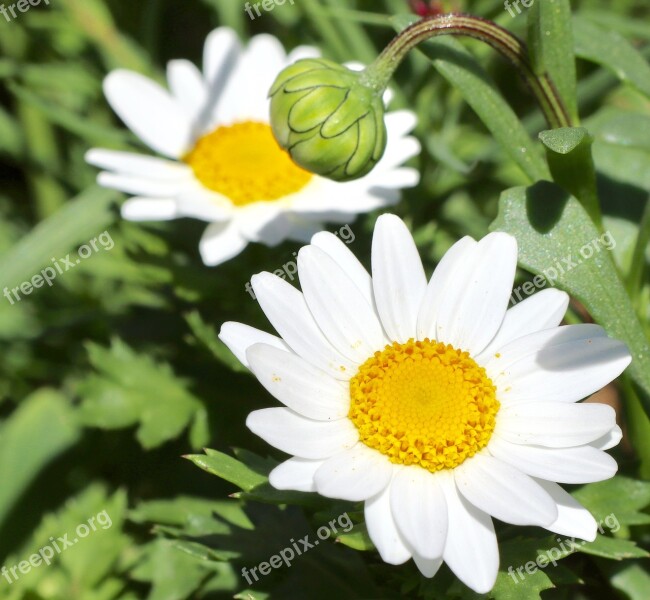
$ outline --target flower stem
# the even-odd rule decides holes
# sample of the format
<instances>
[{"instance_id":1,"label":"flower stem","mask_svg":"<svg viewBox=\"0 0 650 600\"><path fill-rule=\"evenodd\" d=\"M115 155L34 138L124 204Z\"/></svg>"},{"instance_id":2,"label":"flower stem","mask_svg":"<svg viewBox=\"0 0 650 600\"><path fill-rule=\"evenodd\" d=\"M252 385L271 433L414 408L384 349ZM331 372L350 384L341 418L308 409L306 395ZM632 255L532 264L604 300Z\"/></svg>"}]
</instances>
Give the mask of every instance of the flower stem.
<instances>
[{"instance_id":1,"label":"flower stem","mask_svg":"<svg viewBox=\"0 0 650 600\"><path fill-rule=\"evenodd\" d=\"M419 44L435 36L446 35L466 36L483 41L498 51L515 65L537 100L551 128L570 127L574 125L567 109L550 77L546 74L537 75L531 63L525 43L507 30L490 21L478 17L456 13L421 19L398 34L364 73L365 84L380 91L386 88L393 73L409 52Z\"/></svg>"}]
</instances>

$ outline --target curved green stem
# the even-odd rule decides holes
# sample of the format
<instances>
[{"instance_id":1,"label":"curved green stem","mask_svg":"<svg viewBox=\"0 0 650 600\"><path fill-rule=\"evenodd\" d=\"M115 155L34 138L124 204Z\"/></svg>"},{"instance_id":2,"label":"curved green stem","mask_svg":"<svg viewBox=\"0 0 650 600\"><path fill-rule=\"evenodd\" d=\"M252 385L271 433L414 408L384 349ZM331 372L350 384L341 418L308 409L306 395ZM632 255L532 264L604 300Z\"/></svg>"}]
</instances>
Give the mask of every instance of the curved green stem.
<instances>
[{"instance_id":1,"label":"curved green stem","mask_svg":"<svg viewBox=\"0 0 650 600\"><path fill-rule=\"evenodd\" d=\"M409 51L422 42L439 35L467 36L485 42L511 61L519 71L538 102L551 128L570 127L574 125L567 109L561 99L554 84L548 75L537 76L529 60L527 48L524 42L508 31L492 22L481 18L462 14L447 14L418 21L397 35L373 63L364 72L364 84L378 90L385 89L392 75Z\"/></svg>"}]
</instances>

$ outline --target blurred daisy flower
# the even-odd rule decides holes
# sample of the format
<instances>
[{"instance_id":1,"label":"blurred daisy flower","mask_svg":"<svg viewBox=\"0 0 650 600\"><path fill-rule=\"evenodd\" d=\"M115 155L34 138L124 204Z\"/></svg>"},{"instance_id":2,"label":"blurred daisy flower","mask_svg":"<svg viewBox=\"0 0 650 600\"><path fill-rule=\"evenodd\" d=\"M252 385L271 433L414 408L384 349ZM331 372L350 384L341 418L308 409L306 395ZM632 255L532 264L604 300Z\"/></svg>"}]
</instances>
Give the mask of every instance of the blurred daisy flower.
<instances>
[{"instance_id":1,"label":"blurred daisy flower","mask_svg":"<svg viewBox=\"0 0 650 600\"><path fill-rule=\"evenodd\" d=\"M126 70L113 71L104 81L106 100L132 132L161 157L101 149L89 150L85 160L104 170L97 179L100 185L134 195L121 207L124 219L146 221L191 217L210 222L200 242L200 253L206 265L217 265L239 254L250 241L273 246L288 238L308 241L310 236L323 228L323 222L349 223L358 214L399 202L401 188L417 185L420 177L417 170L400 166L421 150L416 140L408 135L417 122L413 113L404 109L386 114L387 150L372 173L355 181L339 183L311 173L296 165L275 141L269 123L269 90L278 72L298 59L318 56L315 48L300 47L287 55L277 38L264 34L253 37L244 49L232 29L220 28L210 34L205 44L203 74L188 60L171 60L167 69L169 91L143 76Z\"/></svg>"},{"instance_id":2,"label":"blurred daisy flower","mask_svg":"<svg viewBox=\"0 0 650 600\"><path fill-rule=\"evenodd\" d=\"M558 485L593 482L612 478L618 466L605 451L622 439L611 406L576 403L616 378L632 360L626 346L592 324L560 326L570 299L564 292L548 288L508 309L517 260L516 239L504 233L492 233L478 242L465 236L446 253L428 282L414 242L405 224L396 216L384 215L376 223L372 247L372 277L341 241L327 232L318 233L297 255L301 291L268 272L253 277L256 296L280 338L239 323L224 323L219 337L284 407L258 410L250 414L246 425L271 445L294 456L271 471L270 482L275 488L315 492L331 498L364 502L367 530L383 560L396 565L413 558L423 575L432 577L444 561L469 588L484 594L494 586L499 564L499 553L492 518L516 525L537 525L563 535L594 541L598 525L590 513Z\"/></svg>"}]
</instances>

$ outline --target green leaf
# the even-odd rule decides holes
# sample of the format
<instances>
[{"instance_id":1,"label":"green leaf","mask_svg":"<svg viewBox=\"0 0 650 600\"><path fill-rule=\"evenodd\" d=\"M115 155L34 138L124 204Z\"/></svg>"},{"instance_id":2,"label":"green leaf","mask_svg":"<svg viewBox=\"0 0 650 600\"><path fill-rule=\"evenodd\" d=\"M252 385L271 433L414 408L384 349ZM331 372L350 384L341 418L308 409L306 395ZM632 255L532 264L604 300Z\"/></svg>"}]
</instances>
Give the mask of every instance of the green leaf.
<instances>
[{"instance_id":1,"label":"green leaf","mask_svg":"<svg viewBox=\"0 0 650 600\"><path fill-rule=\"evenodd\" d=\"M175 376L169 365L156 363L151 357L137 354L123 342L115 339L109 349L92 343L87 344L90 361L97 371L79 383L79 392L82 397L81 414L86 425L108 429L122 428L138 424L137 438L144 448L154 448L169 440L177 437L203 407L200 401L188 391L185 381Z\"/></svg>"},{"instance_id":2,"label":"green leaf","mask_svg":"<svg viewBox=\"0 0 650 600\"><path fill-rule=\"evenodd\" d=\"M473 109L503 149L532 182L549 177L549 171L537 147L532 141L515 113L501 95L489 76L472 55L456 40L449 38L436 38L428 41L418 47L431 61L433 65L443 77L459 90L465 100ZM402 31L416 20L412 15L397 15L393 20L396 30Z\"/></svg>"},{"instance_id":3,"label":"green leaf","mask_svg":"<svg viewBox=\"0 0 650 600\"><path fill-rule=\"evenodd\" d=\"M528 12L528 40L532 62L536 73L540 76L547 72L554 84L573 122L578 122L576 70L574 55L574 46L571 15L571 6L569 0L545 0L536 2L531 6Z\"/></svg>"},{"instance_id":4,"label":"green leaf","mask_svg":"<svg viewBox=\"0 0 650 600\"><path fill-rule=\"evenodd\" d=\"M634 541L614 538L599 535L594 542L582 542L579 549L583 553L612 560L621 560L635 558L645 558L650 557L650 554L638 546Z\"/></svg>"},{"instance_id":5,"label":"green leaf","mask_svg":"<svg viewBox=\"0 0 650 600\"><path fill-rule=\"evenodd\" d=\"M36 392L24 400L21 404L0 426L0 480L6 483L0 487L0 523L4 520L15 503L43 468L56 457L76 443L80 435L80 429L68 399L56 391L44 389Z\"/></svg>"},{"instance_id":6,"label":"green leaf","mask_svg":"<svg viewBox=\"0 0 650 600\"><path fill-rule=\"evenodd\" d=\"M594 515L604 529L618 530L619 525L628 525L645 524L650 522L650 515L642 512L650 503L650 482L641 481L618 475L608 480L586 485L573 493L574 497Z\"/></svg>"},{"instance_id":7,"label":"green leaf","mask_svg":"<svg viewBox=\"0 0 650 600\"><path fill-rule=\"evenodd\" d=\"M629 371L636 383L650 394L650 345L644 334L640 323L607 249L615 243L607 233L600 234L579 202L557 186L548 182L540 182L530 188L514 188L503 193L500 199L498 216L490 228L512 234L517 238L519 245L519 261L521 266L541 277L540 287L553 286L563 289L582 302L595 321L604 327L608 334L625 342L628 346L633 358ZM650 412L650 403L645 404L646 411Z\"/></svg>"},{"instance_id":8,"label":"green leaf","mask_svg":"<svg viewBox=\"0 0 650 600\"><path fill-rule=\"evenodd\" d=\"M185 457L204 470L223 479L232 483L245 491L251 491L258 486L267 482L266 476L259 474L235 458L220 452L209 449L205 449L206 455L189 455Z\"/></svg>"},{"instance_id":9,"label":"green leaf","mask_svg":"<svg viewBox=\"0 0 650 600\"><path fill-rule=\"evenodd\" d=\"M115 217L111 208L116 198L115 192L97 187L92 187L69 202L59 211L40 223L8 251L0 255L0 288L17 286L37 275L46 267L52 268L52 257L59 259L77 245L83 244L95 237L113 223Z\"/></svg>"},{"instance_id":10,"label":"green leaf","mask_svg":"<svg viewBox=\"0 0 650 600\"><path fill-rule=\"evenodd\" d=\"M601 221L600 207L596 182L596 174L591 149L593 138L585 128L559 128L540 132L539 137L546 149L548 163L554 181L574 196L581 202L595 224L600 225Z\"/></svg>"},{"instance_id":11,"label":"green leaf","mask_svg":"<svg viewBox=\"0 0 650 600\"><path fill-rule=\"evenodd\" d=\"M610 577L610 581L613 587L621 591L631 600L647 600L648 592L650 589L650 575L647 570L642 564L635 563L626 566L617 571Z\"/></svg>"},{"instance_id":12,"label":"green leaf","mask_svg":"<svg viewBox=\"0 0 650 600\"><path fill-rule=\"evenodd\" d=\"M579 57L596 63L611 70L623 81L629 83L650 98L650 66L643 56L622 36L608 28L596 24L576 15L573 20L573 25L575 41L575 52Z\"/></svg>"}]
</instances>

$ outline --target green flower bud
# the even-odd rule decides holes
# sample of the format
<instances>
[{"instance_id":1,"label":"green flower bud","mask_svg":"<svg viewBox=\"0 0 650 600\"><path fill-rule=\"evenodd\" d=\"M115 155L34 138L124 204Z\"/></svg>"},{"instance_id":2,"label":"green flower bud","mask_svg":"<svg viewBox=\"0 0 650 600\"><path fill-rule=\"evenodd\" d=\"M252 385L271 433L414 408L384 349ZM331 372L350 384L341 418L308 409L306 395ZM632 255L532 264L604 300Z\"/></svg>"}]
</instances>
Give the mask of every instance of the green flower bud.
<instances>
[{"instance_id":1,"label":"green flower bud","mask_svg":"<svg viewBox=\"0 0 650 600\"><path fill-rule=\"evenodd\" d=\"M288 151L294 162L308 171L339 181L347 181L359 178L371 171L382 156L386 145L386 130L384 120L384 106L380 92L364 83L361 74L331 61L323 59L303 59L284 69L277 77L269 93L271 100L271 127L280 146Z\"/></svg>"}]
</instances>

